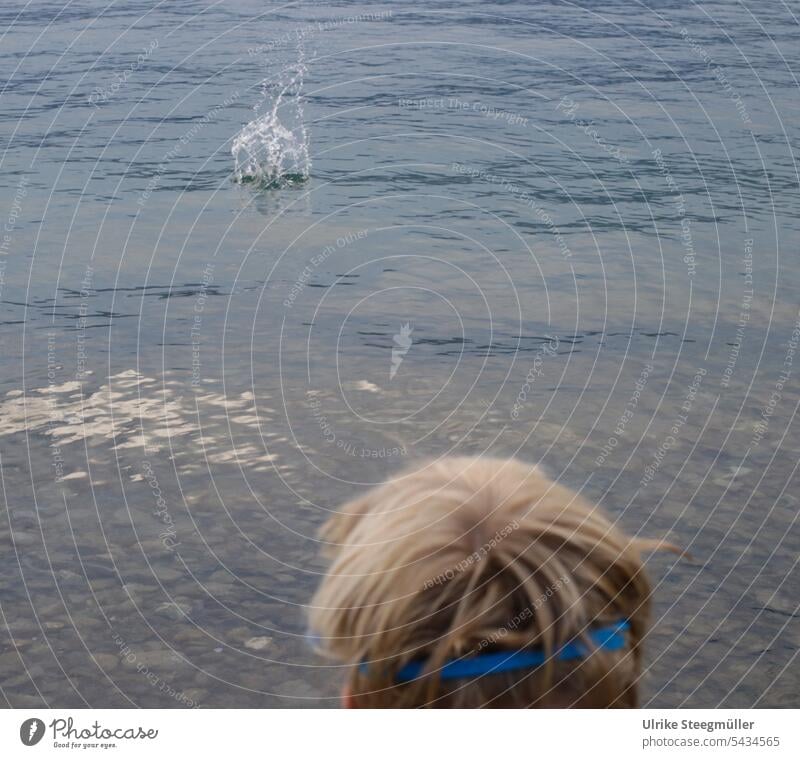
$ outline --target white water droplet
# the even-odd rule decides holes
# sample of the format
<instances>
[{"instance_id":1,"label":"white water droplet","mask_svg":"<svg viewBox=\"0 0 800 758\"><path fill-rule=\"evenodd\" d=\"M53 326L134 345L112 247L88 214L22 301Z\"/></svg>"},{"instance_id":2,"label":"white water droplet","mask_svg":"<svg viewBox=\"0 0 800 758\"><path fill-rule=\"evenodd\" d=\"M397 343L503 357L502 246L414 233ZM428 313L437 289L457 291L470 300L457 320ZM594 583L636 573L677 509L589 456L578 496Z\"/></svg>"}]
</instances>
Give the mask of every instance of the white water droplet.
<instances>
[{"instance_id":1,"label":"white water droplet","mask_svg":"<svg viewBox=\"0 0 800 758\"><path fill-rule=\"evenodd\" d=\"M277 187L301 183L307 180L310 174L309 137L303 118L302 87L307 68L302 50L299 50L297 62L285 70L275 85L271 85L268 79L262 82L262 96L255 108L256 118L245 125L234 139L231 150L235 162L234 178L237 183L252 183L264 187Z\"/></svg>"}]
</instances>

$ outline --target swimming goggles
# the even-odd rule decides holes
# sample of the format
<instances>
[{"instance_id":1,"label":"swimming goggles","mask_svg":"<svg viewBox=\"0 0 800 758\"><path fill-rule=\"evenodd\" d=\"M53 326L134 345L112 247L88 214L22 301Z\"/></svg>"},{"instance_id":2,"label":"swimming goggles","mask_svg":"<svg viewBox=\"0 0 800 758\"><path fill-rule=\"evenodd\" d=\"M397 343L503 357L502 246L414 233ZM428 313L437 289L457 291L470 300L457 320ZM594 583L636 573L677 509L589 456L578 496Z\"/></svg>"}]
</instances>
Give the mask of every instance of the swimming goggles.
<instances>
[{"instance_id":1,"label":"swimming goggles","mask_svg":"<svg viewBox=\"0 0 800 758\"><path fill-rule=\"evenodd\" d=\"M471 678L489 674L495 674L536 667L543 664L548 658L543 650L506 650L481 654L473 657L453 659L443 664L438 671L439 679L444 680ZM587 634L590 645L574 640L559 648L552 656L553 660L564 661L582 660L597 651L613 652L624 649L626 645L626 632L630 627L629 622L624 620L612 624L592 629ZM404 665L397 673L395 679L396 683L406 683L419 678L425 674L426 660L413 660ZM360 667L361 673L368 673L369 667L365 661Z\"/></svg>"}]
</instances>

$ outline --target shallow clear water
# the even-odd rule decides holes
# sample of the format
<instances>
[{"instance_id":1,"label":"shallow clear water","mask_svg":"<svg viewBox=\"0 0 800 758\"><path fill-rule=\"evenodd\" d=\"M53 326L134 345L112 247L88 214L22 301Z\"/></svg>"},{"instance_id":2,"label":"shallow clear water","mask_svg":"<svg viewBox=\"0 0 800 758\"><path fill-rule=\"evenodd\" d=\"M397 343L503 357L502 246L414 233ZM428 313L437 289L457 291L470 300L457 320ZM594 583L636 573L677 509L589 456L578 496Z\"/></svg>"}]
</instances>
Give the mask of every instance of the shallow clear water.
<instances>
[{"instance_id":1,"label":"shallow clear water","mask_svg":"<svg viewBox=\"0 0 800 758\"><path fill-rule=\"evenodd\" d=\"M338 674L306 649L302 608L322 571L313 534L329 509L412 459L450 452L520 454L598 502L629 531L667 538L690 549L694 562L656 555L649 563L657 594L643 701L656 706L796 706L799 677L797 436L798 214L798 5L662 2L359 4L273 6L236 2L2 4L2 167L0 445L3 499L0 683L7 706L328 706L336 704ZM232 142L298 54L298 36L306 57L303 125L310 138L311 175L268 190L233 181Z\"/></svg>"}]
</instances>

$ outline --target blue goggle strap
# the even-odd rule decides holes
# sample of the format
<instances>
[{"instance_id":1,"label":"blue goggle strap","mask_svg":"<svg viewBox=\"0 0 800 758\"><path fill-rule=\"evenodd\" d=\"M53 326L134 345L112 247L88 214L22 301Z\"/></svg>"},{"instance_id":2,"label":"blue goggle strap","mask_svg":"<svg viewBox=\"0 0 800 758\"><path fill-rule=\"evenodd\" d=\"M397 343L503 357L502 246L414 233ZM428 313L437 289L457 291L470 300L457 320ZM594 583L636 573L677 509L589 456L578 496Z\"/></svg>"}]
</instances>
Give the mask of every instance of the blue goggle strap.
<instances>
[{"instance_id":1,"label":"blue goggle strap","mask_svg":"<svg viewBox=\"0 0 800 758\"><path fill-rule=\"evenodd\" d=\"M471 678L489 674L495 674L540 666L547 660L544 652L539 650L494 651L469 658L454 659L442 665L438 672L440 680ZM567 643L554 654L553 659L560 661L571 661L583 659L596 650L611 652L623 650L627 644L625 632L630 628L629 621L620 621L610 625L596 628L588 632L591 648L578 640ZM395 679L397 683L404 683L422 677L427 662L423 660L414 660L406 664L398 671ZM365 661L360 667L361 673L367 673L368 665Z\"/></svg>"}]
</instances>

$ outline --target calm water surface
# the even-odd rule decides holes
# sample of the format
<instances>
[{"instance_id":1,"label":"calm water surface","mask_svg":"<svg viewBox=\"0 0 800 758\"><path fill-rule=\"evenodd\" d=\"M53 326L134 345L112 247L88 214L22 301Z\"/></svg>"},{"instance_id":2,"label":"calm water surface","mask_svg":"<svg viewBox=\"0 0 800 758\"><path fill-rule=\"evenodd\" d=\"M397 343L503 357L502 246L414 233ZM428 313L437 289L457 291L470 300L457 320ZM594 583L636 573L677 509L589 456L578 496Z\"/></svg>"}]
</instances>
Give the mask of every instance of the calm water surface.
<instances>
[{"instance_id":1,"label":"calm water surface","mask_svg":"<svg viewBox=\"0 0 800 758\"><path fill-rule=\"evenodd\" d=\"M798 3L681 2L266 4L259 2L3 3L0 240L0 472L2 476L0 685L6 706L282 707L335 705L340 674L306 648L303 609L323 569L313 534L332 507L411 460L448 453L521 455L598 502L629 531L684 544L695 560L650 559L656 598L643 701L651 706L797 706L800 635L797 499L800 270L798 264ZM272 188L233 181L232 142L245 124L266 110L301 59L307 68L299 104L292 88L276 112L293 137L307 131L311 178Z\"/></svg>"}]
</instances>

